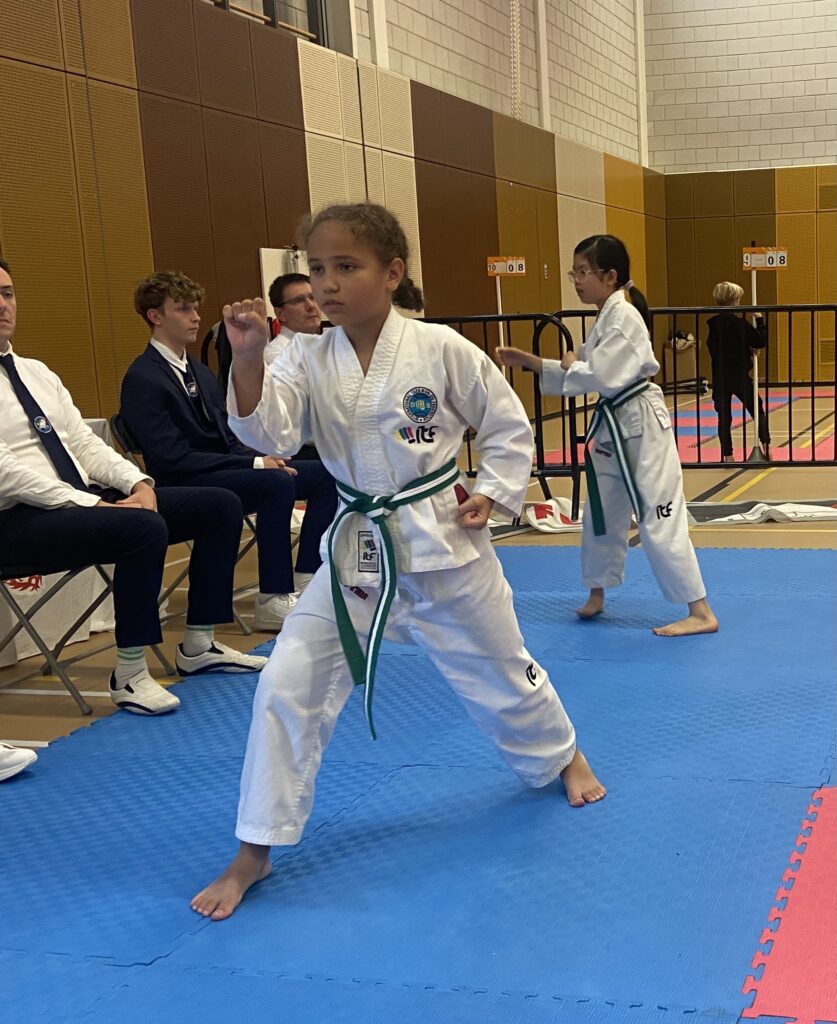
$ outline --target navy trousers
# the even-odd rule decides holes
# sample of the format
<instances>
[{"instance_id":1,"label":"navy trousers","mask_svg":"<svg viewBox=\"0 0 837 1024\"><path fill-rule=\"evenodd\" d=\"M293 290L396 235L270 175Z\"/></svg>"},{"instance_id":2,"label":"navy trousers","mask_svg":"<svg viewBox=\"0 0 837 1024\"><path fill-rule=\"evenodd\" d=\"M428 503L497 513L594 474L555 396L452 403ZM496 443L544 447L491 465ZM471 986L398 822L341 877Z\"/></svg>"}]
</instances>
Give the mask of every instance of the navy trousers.
<instances>
[{"instance_id":1,"label":"navy trousers","mask_svg":"<svg viewBox=\"0 0 837 1024\"><path fill-rule=\"evenodd\" d=\"M275 469L236 469L189 475L187 482L193 486L210 486L228 489L239 497L245 514L256 513L259 589L262 594L287 593L294 591L293 568L290 528L292 511L297 500L305 500L307 504L300 535L296 564L297 572L314 573L321 563L319 549L322 536L335 517L337 505L337 495L333 478L318 460L291 460L287 464L297 470L296 477Z\"/></svg>"},{"instance_id":2,"label":"navy trousers","mask_svg":"<svg viewBox=\"0 0 837 1024\"><path fill-rule=\"evenodd\" d=\"M232 596L234 569L240 539L243 513L240 499L225 489L198 487L162 487L156 491L158 511L101 506L43 509L21 504L0 512L0 566L25 568L30 572L53 572L100 564L114 564L115 637L118 647L136 647L159 643L162 638L157 604L168 544L194 540L190 561L187 623L208 626L232 621ZM114 491L102 493L104 500L113 502L123 496Z\"/></svg>"}]
</instances>

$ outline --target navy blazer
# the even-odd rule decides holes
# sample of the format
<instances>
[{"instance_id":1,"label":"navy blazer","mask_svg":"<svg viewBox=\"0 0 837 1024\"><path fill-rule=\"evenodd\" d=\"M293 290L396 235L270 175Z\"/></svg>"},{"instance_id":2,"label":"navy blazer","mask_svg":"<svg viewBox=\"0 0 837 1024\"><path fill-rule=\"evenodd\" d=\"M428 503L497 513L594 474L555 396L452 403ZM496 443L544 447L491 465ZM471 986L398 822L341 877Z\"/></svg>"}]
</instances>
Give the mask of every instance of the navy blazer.
<instances>
[{"instance_id":1,"label":"navy blazer","mask_svg":"<svg viewBox=\"0 0 837 1024\"><path fill-rule=\"evenodd\" d=\"M202 416L175 375L176 369L150 344L130 366L122 382L120 414L128 431L142 452L148 472L160 486L188 482L189 476L220 470L252 468L257 454L242 444L229 429L223 394L211 370L187 354L188 364L209 417L209 422Z\"/></svg>"}]
</instances>

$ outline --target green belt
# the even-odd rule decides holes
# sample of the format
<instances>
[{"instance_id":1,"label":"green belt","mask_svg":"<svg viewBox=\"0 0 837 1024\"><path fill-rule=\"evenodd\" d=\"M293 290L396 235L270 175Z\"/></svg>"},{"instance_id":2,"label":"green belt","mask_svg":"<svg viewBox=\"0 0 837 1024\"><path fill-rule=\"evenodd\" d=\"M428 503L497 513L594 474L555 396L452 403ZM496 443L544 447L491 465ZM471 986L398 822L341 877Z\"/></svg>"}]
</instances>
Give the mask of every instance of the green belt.
<instances>
[{"instance_id":1,"label":"green belt","mask_svg":"<svg viewBox=\"0 0 837 1024\"><path fill-rule=\"evenodd\" d=\"M454 458L443 467L410 483L393 496L369 496L343 483L336 482L337 491L345 506L338 514L331 528L328 539L328 549L332 596L339 636L355 685L364 685L364 709L372 736L376 738L372 717L372 699L376 664L388 614L396 593L397 568L392 538L386 523L387 517L400 507L430 496L458 481L460 471ZM334 559L335 539L344 520L352 513L364 515L378 526L383 544L381 564L382 581L380 594L374 611L365 654L360 645L345 602Z\"/></svg>"},{"instance_id":2,"label":"green belt","mask_svg":"<svg viewBox=\"0 0 837 1024\"><path fill-rule=\"evenodd\" d=\"M645 380L639 380L626 387L610 398L600 397L595 407L594 414L585 439L585 469L587 481L588 499L590 504L594 534L600 536L606 534L606 528L603 508L592 458L589 451L590 445L603 422L607 425L614 448L614 453L638 523L642 521L644 509L642 499L637 487L628 455L625 439L614 411L648 389L650 384Z\"/></svg>"}]
</instances>

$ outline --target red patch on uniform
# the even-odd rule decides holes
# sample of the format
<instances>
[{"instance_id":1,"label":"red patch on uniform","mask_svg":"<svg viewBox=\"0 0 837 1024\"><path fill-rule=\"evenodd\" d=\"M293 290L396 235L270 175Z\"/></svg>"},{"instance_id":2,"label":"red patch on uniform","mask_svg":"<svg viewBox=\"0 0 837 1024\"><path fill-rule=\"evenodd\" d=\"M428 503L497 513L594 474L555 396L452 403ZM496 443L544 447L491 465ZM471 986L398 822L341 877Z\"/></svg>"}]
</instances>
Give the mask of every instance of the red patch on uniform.
<instances>
[{"instance_id":1,"label":"red patch on uniform","mask_svg":"<svg viewBox=\"0 0 837 1024\"><path fill-rule=\"evenodd\" d=\"M458 504L461 505L468 500L469 494L461 484L458 483L453 486Z\"/></svg>"},{"instance_id":2,"label":"red patch on uniform","mask_svg":"<svg viewBox=\"0 0 837 1024\"><path fill-rule=\"evenodd\" d=\"M369 595L366 591L361 588L357 586L353 586L348 588L351 592L355 594L362 599L367 600Z\"/></svg>"}]
</instances>

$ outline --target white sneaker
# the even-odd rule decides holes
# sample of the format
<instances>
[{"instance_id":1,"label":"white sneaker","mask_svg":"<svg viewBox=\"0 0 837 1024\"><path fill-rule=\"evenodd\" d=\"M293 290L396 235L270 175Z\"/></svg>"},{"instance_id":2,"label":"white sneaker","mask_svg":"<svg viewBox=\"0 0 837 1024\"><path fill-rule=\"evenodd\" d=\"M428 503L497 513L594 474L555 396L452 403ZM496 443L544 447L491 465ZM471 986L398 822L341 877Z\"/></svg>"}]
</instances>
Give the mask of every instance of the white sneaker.
<instances>
[{"instance_id":1,"label":"white sneaker","mask_svg":"<svg viewBox=\"0 0 837 1024\"><path fill-rule=\"evenodd\" d=\"M209 650L198 655L188 656L183 652L182 643L177 646L175 663L179 673L184 676L207 672L223 672L228 673L259 672L267 662L267 657L245 654L214 640Z\"/></svg>"},{"instance_id":2,"label":"white sneaker","mask_svg":"<svg viewBox=\"0 0 837 1024\"><path fill-rule=\"evenodd\" d=\"M37 754L33 751L26 748L19 748L8 744L0 743L0 781L8 779L21 772L37 760Z\"/></svg>"},{"instance_id":3,"label":"white sneaker","mask_svg":"<svg viewBox=\"0 0 837 1024\"><path fill-rule=\"evenodd\" d=\"M142 670L121 687L117 684L115 672L111 674L109 688L111 701L119 708L135 714L152 716L170 712L180 705L179 698L154 681L146 670Z\"/></svg>"},{"instance_id":4,"label":"white sneaker","mask_svg":"<svg viewBox=\"0 0 837 1024\"><path fill-rule=\"evenodd\" d=\"M294 571L294 581L295 589L298 595L302 593L314 577L315 573L304 573Z\"/></svg>"},{"instance_id":5,"label":"white sneaker","mask_svg":"<svg viewBox=\"0 0 837 1024\"><path fill-rule=\"evenodd\" d=\"M276 632L281 630L285 620L297 603L298 593L289 594L276 594L272 595L258 594L256 598L254 614L254 626L257 631Z\"/></svg>"}]
</instances>

